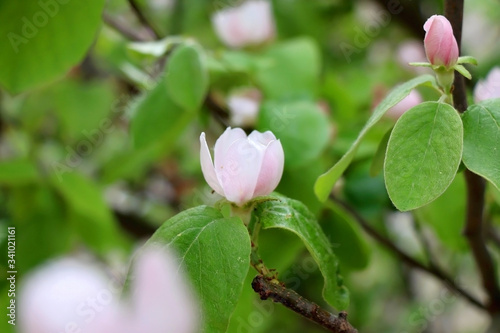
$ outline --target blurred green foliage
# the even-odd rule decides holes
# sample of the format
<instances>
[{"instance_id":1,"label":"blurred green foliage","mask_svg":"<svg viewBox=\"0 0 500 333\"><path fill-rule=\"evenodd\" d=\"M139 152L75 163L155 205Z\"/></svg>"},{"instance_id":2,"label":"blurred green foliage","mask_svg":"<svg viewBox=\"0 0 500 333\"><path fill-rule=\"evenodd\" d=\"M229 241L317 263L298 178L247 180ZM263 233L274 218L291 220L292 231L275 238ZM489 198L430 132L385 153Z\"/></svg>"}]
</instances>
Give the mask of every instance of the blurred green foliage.
<instances>
[{"instance_id":1,"label":"blurred green foliage","mask_svg":"<svg viewBox=\"0 0 500 333\"><path fill-rule=\"evenodd\" d=\"M217 198L206 186L199 165L199 135L204 130L212 144L230 121L225 99L234 89L251 86L261 89L263 97L257 130L271 129L282 140L286 156L285 172L277 191L304 203L319 219L339 260L344 282L351 292L349 320L361 332L421 332L427 325L441 327L439 319L451 321L459 314L457 300L445 305L446 310L429 314L429 299L422 299L405 265L370 239L348 213L336 206L325 206L316 199L313 190L315 180L346 153L378 103L394 85L417 76L411 68L397 62L398 45L407 40L422 40L410 22L393 15L387 24L378 24L384 1L300 0L272 0L277 29L276 40L259 48L228 51L216 37L210 19L212 12L239 3L233 0L172 1L146 0L136 1L161 37L176 37L159 47L155 44L141 51L109 20L109 16L139 36L152 40L149 30L142 26L126 1L91 1L63 3L33 35L13 48L12 39L1 38L0 50L0 246L6 254L6 227L16 226L16 259L20 278L51 258L89 252L105 263L125 265L134 247L150 237L160 224L180 211L202 204L212 204ZM394 237L386 217L395 212L384 187L383 176L370 177L370 164L385 133L394 126L395 121L385 117L365 137L340 183L332 191L354 208L380 233ZM464 183L459 173L449 189L436 201L417 210L415 215L440 262L445 263L452 276L459 273L474 281L473 266L460 233L464 212ZM261 254L270 267L276 268L285 283L319 304L327 306L321 299L323 283L321 272L297 238L281 230L265 230L261 237ZM271 301L261 302L249 285L256 272L250 270L227 332L323 332L320 328ZM33 24L33 16L43 10L36 1L0 1L0 36L13 32L23 37L24 16ZM500 31L494 0L467 1L466 12L477 15L496 31ZM473 83L500 60L500 44L488 45L481 54L479 67L473 69ZM488 189L487 214L496 227L500 224L500 194L493 187ZM421 10L412 14L417 22L443 10L439 1L412 1ZM6 290L5 257L0 262L0 306L6 308ZM347 56L340 46L344 42L359 50ZM474 55L477 43L463 41L466 52ZM435 94L423 87L421 92L427 100L435 100ZM365 33L369 23L378 28L372 38ZM0 331L11 332L13 328L1 320ZM363 32L367 42L361 46L355 43ZM422 249L410 254L426 259ZM471 332L467 326L459 332Z\"/></svg>"}]
</instances>

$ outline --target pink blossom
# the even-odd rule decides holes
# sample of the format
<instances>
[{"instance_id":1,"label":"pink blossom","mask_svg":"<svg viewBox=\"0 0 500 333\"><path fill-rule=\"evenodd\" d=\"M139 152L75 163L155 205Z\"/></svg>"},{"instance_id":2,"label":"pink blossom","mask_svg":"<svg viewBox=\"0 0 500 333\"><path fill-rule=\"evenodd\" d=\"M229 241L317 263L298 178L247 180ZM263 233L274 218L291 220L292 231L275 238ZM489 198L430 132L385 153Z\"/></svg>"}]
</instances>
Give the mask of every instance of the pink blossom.
<instances>
[{"instance_id":1,"label":"pink blossom","mask_svg":"<svg viewBox=\"0 0 500 333\"><path fill-rule=\"evenodd\" d=\"M403 113L415 106L422 103L423 100L419 92L413 89L407 96L394 106L387 111L385 115L393 119L397 119L403 115Z\"/></svg>"},{"instance_id":2,"label":"pink blossom","mask_svg":"<svg viewBox=\"0 0 500 333\"><path fill-rule=\"evenodd\" d=\"M214 164L203 132L200 137L200 154L201 166L205 179L212 189L232 202L241 205L255 197L271 193L277 186L282 176L284 164L284 153L280 140L277 140L273 133L269 131L262 133L254 130L248 137L242 129L238 128L232 129L228 127L216 142L214 149Z\"/></svg>"},{"instance_id":3,"label":"pink blossom","mask_svg":"<svg viewBox=\"0 0 500 333\"><path fill-rule=\"evenodd\" d=\"M188 333L197 332L198 314L191 295L181 275L177 273L180 267L173 258L158 248L147 247L137 257L133 270L130 294L126 300L121 300L122 284L108 280L101 271L93 265L70 259L60 259L40 268L24 280L19 297L19 326L22 333L78 332L83 333L134 333L138 332L159 333L167 332Z\"/></svg>"},{"instance_id":4,"label":"pink blossom","mask_svg":"<svg viewBox=\"0 0 500 333\"><path fill-rule=\"evenodd\" d=\"M496 67L492 69L484 80L479 80L475 87L474 92L474 99L476 103L479 103L480 101L492 98L500 98L500 67Z\"/></svg>"},{"instance_id":5,"label":"pink blossom","mask_svg":"<svg viewBox=\"0 0 500 333\"><path fill-rule=\"evenodd\" d=\"M409 65L409 63L414 62L426 62L426 56L424 48L420 40L408 40L403 42L398 45L396 58L398 62L401 67L413 72L420 74L429 73L430 69L424 67L414 66Z\"/></svg>"},{"instance_id":6,"label":"pink blossom","mask_svg":"<svg viewBox=\"0 0 500 333\"><path fill-rule=\"evenodd\" d=\"M261 93L256 89L247 89L247 90L236 93L229 96L227 103L230 112L231 118L231 122L234 126L241 127L251 127L255 125L257 118L260 105Z\"/></svg>"},{"instance_id":7,"label":"pink blossom","mask_svg":"<svg viewBox=\"0 0 500 333\"><path fill-rule=\"evenodd\" d=\"M237 7L225 9L215 13L212 18L213 25L218 36L228 47L239 48L249 45L259 44L273 38L275 30L271 6L269 2L260 0L250 0Z\"/></svg>"},{"instance_id":8,"label":"pink blossom","mask_svg":"<svg viewBox=\"0 0 500 333\"><path fill-rule=\"evenodd\" d=\"M451 24L444 16L438 15L433 15L424 23L424 29L426 32L424 43L426 54L429 61L432 65L443 66L450 68L456 64L458 59L459 53L457 42L453 34L453 30Z\"/></svg>"}]
</instances>

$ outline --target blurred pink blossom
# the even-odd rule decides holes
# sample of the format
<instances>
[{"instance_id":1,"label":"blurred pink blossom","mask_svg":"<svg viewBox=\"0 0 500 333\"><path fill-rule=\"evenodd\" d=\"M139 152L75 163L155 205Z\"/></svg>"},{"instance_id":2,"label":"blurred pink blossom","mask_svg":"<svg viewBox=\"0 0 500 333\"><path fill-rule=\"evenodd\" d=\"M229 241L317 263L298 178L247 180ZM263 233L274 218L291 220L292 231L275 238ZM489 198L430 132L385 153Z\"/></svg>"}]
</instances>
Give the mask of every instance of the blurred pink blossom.
<instances>
[{"instance_id":1,"label":"blurred pink blossom","mask_svg":"<svg viewBox=\"0 0 500 333\"><path fill-rule=\"evenodd\" d=\"M212 20L215 30L218 36L227 46L235 48L240 48L245 46L259 44L271 39L274 37L275 29L271 6L268 1L258 0L250 0L237 7L225 9L217 12L213 15Z\"/></svg>"},{"instance_id":2,"label":"blurred pink blossom","mask_svg":"<svg viewBox=\"0 0 500 333\"><path fill-rule=\"evenodd\" d=\"M407 40L407 41L400 43L397 49L397 60L401 67L420 74L429 73L429 69L424 67L416 66L410 66L409 63L414 62L427 62L425 51L421 41L416 40Z\"/></svg>"},{"instance_id":3,"label":"blurred pink blossom","mask_svg":"<svg viewBox=\"0 0 500 333\"><path fill-rule=\"evenodd\" d=\"M423 100L419 92L413 89L407 96L394 106L387 111L385 115L391 118L395 119L399 119L406 111L419 104L423 102Z\"/></svg>"},{"instance_id":4,"label":"blurred pink blossom","mask_svg":"<svg viewBox=\"0 0 500 333\"><path fill-rule=\"evenodd\" d=\"M168 332L185 333L197 333L198 313L191 294L179 272L179 266L173 258L158 248L148 247L139 253L134 265L130 294L124 301L120 299L122 283L110 282L102 272L93 265L70 259L60 259L40 268L24 279L19 298L19 325L21 333L43 333L66 332L95 333L135 333L139 332L158 333Z\"/></svg>"},{"instance_id":5,"label":"blurred pink blossom","mask_svg":"<svg viewBox=\"0 0 500 333\"><path fill-rule=\"evenodd\" d=\"M481 101L492 98L500 98L500 67L496 67L492 69L484 80L479 80L476 85L474 91L474 99L477 104Z\"/></svg>"},{"instance_id":6,"label":"blurred pink blossom","mask_svg":"<svg viewBox=\"0 0 500 333\"><path fill-rule=\"evenodd\" d=\"M273 133L269 131L262 133L254 130L248 137L242 129L238 128L232 129L228 127L215 143L214 164L203 132L200 137L200 154L201 166L205 179L212 189L232 202L241 205L255 197L271 193L277 186L282 176L284 164L284 153L280 140L277 140Z\"/></svg>"},{"instance_id":7,"label":"blurred pink blossom","mask_svg":"<svg viewBox=\"0 0 500 333\"><path fill-rule=\"evenodd\" d=\"M455 65L458 59L459 53L457 42L453 34L453 30L451 24L444 16L438 15L433 15L424 23L424 29L426 32L424 43L426 54L429 61L432 65L441 65L450 68Z\"/></svg>"},{"instance_id":8,"label":"blurred pink blossom","mask_svg":"<svg viewBox=\"0 0 500 333\"><path fill-rule=\"evenodd\" d=\"M253 127L256 122L259 110L261 97L260 91L256 89L247 89L247 90L236 92L238 93L231 94L227 100L227 104L230 112L230 116L231 122L234 126L239 127Z\"/></svg>"}]
</instances>

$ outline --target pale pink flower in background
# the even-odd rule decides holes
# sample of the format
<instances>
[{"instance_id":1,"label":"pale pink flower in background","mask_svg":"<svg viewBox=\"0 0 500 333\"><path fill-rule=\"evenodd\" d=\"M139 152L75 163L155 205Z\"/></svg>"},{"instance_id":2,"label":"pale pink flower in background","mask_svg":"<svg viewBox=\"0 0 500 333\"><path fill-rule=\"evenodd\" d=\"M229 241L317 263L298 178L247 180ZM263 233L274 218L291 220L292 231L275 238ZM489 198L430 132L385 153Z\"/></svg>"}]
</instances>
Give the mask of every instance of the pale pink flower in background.
<instances>
[{"instance_id":1,"label":"pale pink flower in background","mask_svg":"<svg viewBox=\"0 0 500 333\"><path fill-rule=\"evenodd\" d=\"M433 15L424 23L424 29L426 32L424 42L425 49L428 60L433 65L444 66L447 68L453 67L457 62L459 56L459 52L457 42L453 34L453 30L451 24L444 16L438 15Z\"/></svg>"},{"instance_id":2,"label":"pale pink flower in background","mask_svg":"<svg viewBox=\"0 0 500 333\"><path fill-rule=\"evenodd\" d=\"M213 15L212 20L215 30L218 36L228 47L239 48L250 45L260 44L273 38L275 33L275 25L271 5L268 1L258 0L259 1L252 0L244 3L238 7L228 8L217 12Z\"/></svg>"},{"instance_id":3,"label":"pale pink flower in background","mask_svg":"<svg viewBox=\"0 0 500 333\"><path fill-rule=\"evenodd\" d=\"M205 179L212 189L232 202L241 205L255 197L270 194L277 186L282 176L284 164L284 152L280 140L277 140L273 133L269 131L262 133L254 130L248 137L242 129L238 128L232 129L228 127L215 143L214 152L214 163L205 138L205 132L200 135L200 157L202 171Z\"/></svg>"},{"instance_id":4,"label":"pale pink flower in background","mask_svg":"<svg viewBox=\"0 0 500 333\"><path fill-rule=\"evenodd\" d=\"M66 332L95 333L135 333L139 332L158 333L170 332L183 333L197 333L199 315L191 294L185 283L182 275L178 273L179 265L171 256L159 248L147 247L137 255L133 269L133 279L131 283L130 295L124 300L120 299L122 287L120 283L109 282L99 269L88 263L83 263L70 259L60 259L40 268L24 280L19 299L19 325L21 333L43 333Z\"/></svg>"},{"instance_id":5,"label":"pale pink flower in background","mask_svg":"<svg viewBox=\"0 0 500 333\"><path fill-rule=\"evenodd\" d=\"M469 9L464 12L464 18L463 27L468 27L462 31L462 50L466 50L469 53L473 54L479 63L486 63L494 59L495 55L499 53L500 49L500 45L498 42L500 39L500 27L495 19L488 13L486 9L479 7L481 6L475 7L470 6Z\"/></svg>"},{"instance_id":6,"label":"pale pink flower in background","mask_svg":"<svg viewBox=\"0 0 500 333\"><path fill-rule=\"evenodd\" d=\"M408 110L417 105L422 104L423 100L419 92L413 89L407 96L394 106L387 111L385 115L391 118L396 119L400 117Z\"/></svg>"},{"instance_id":7,"label":"pale pink flower in background","mask_svg":"<svg viewBox=\"0 0 500 333\"><path fill-rule=\"evenodd\" d=\"M261 94L257 89L248 89L230 95L227 100L227 104L230 112L230 120L231 124L237 127L253 127L256 122L260 106Z\"/></svg>"},{"instance_id":8,"label":"pale pink flower in background","mask_svg":"<svg viewBox=\"0 0 500 333\"><path fill-rule=\"evenodd\" d=\"M91 332L84 329L89 326L89 322L95 320L97 316L102 317L104 311L116 306L116 299L119 294L116 290L110 291L107 282L106 276L94 266L88 263L84 263L71 259L61 259L43 266L34 273L25 278L20 288L19 303L19 328L22 333L47 333L83 330L83 332Z\"/></svg>"},{"instance_id":9,"label":"pale pink flower in background","mask_svg":"<svg viewBox=\"0 0 500 333\"><path fill-rule=\"evenodd\" d=\"M476 85L474 91L474 99L477 104L481 101L492 98L500 98L500 67L496 67L492 69L484 80L479 80Z\"/></svg>"},{"instance_id":10,"label":"pale pink flower in background","mask_svg":"<svg viewBox=\"0 0 500 333\"><path fill-rule=\"evenodd\" d=\"M414 62L426 62L427 60L424 48L421 41L415 40L408 40L399 44L397 51L396 58L398 62L401 67L419 74L429 73L430 69L424 67L416 66L410 66L409 63Z\"/></svg>"}]
</instances>

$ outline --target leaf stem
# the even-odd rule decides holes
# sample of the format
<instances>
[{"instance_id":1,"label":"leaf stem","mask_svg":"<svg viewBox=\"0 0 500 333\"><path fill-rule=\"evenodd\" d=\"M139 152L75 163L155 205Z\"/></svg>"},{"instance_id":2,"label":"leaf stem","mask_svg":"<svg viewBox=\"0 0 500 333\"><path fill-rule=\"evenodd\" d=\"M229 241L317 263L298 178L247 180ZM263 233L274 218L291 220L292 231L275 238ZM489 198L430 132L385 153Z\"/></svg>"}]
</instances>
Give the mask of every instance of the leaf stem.
<instances>
[{"instance_id":1,"label":"leaf stem","mask_svg":"<svg viewBox=\"0 0 500 333\"><path fill-rule=\"evenodd\" d=\"M250 263L253 268L260 274L270 279L275 283L280 283L276 278L276 273L266 267L258 252L258 238L260 231L261 227L261 223L259 222L257 218L252 215L252 216L248 225L248 229L250 233L251 239L251 248Z\"/></svg>"},{"instance_id":2,"label":"leaf stem","mask_svg":"<svg viewBox=\"0 0 500 333\"><path fill-rule=\"evenodd\" d=\"M293 290L287 288L280 284L274 283L261 275L257 275L252 282L252 287L256 293L260 296L261 300L271 299L275 302L283 304L286 307L316 323L332 332L341 333L355 333L359 332L347 321L347 313L343 311L338 314L338 316L331 313L323 309L318 305L306 299Z\"/></svg>"}]
</instances>

